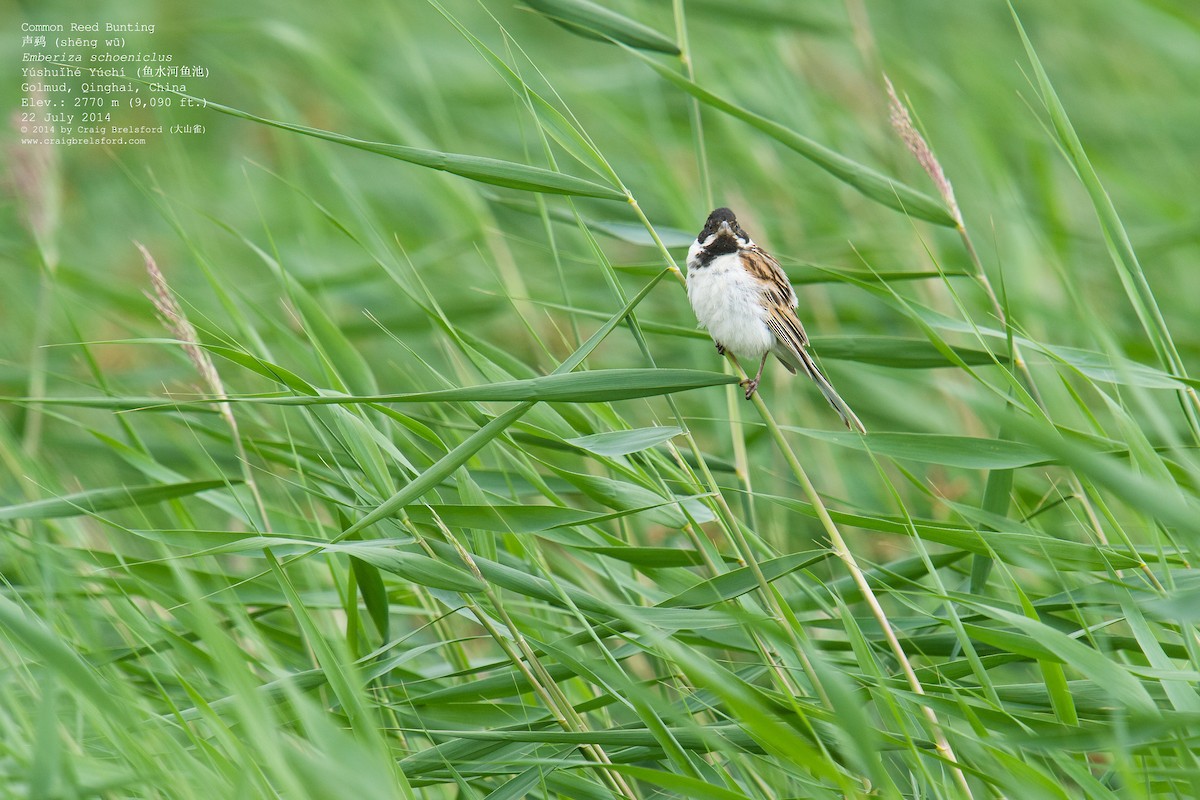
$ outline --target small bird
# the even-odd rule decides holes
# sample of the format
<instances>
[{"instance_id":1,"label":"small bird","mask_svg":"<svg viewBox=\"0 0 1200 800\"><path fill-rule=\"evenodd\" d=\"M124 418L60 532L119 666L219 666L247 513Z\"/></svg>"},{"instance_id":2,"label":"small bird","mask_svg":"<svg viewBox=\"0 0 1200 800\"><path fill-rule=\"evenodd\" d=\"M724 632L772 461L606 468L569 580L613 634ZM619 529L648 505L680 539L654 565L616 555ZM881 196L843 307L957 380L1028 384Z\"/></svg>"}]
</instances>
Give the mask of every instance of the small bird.
<instances>
[{"instance_id":1,"label":"small bird","mask_svg":"<svg viewBox=\"0 0 1200 800\"><path fill-rule=\"evenodd\" d=\"M713 211L687 253L687 294L699 322L713 337L718 353L751 358L761 359L755 378L741 381L747 400L752 397L759 385L767 357L772 354L794 374L799 370L812 379L848 428L866 434L866 428L836 391L808 352L809 340L795 313L798 299L784 271L773 257L753 242L738 223L733 212L724 206Z\"/></svg>"}]
</instances>

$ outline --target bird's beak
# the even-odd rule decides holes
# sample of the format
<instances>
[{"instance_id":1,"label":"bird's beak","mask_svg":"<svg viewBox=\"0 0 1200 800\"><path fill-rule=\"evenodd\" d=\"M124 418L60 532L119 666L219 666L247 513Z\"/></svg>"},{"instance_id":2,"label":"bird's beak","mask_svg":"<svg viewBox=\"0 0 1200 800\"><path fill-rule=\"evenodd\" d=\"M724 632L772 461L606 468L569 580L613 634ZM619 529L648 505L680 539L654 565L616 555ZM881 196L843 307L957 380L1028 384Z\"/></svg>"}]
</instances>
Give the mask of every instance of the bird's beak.
<instances>
[{"instance_id":1,"label":"bird's beak","mask_svg":"<svg viewBox=\"0 0 1200 800\"><path fill-rule=\"evenodd\" d=\"M728 221L722 221L719 226L718 235L727 235L732 236L733 232L731 227Z\"/></svg>"}]
</instances>

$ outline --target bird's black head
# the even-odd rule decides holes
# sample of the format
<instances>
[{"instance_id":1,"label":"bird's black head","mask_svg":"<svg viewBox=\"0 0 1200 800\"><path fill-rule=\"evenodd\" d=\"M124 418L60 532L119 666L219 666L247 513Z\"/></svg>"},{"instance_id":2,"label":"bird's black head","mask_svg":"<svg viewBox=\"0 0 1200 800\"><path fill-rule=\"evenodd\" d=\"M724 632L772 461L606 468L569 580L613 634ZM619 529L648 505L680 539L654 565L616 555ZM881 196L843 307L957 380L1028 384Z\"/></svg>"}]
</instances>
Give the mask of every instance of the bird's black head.
<instances>
[{"instance_id":1,"label":"bird's black head","mask_svg":"<svg viewBox=\"0 0 1200 800\"><path fill-rule=\"evenodd\" d=\"M697 238L697 242L710 257L721 254L735 252L750 241L749 237L739 225L735 215L729 208L721 207L712 211Z\"/></svg>"},{"instance_id":2,"label":"bird's black head","mask_svg":"<svg viewBox=\"0 0 1200 800\"><path fill-rule=\"evenodd\" d=\"M735 216L731 209L725 207L721 207L714 210L710 213L702 230L697 238L699 241L703 241L713 234L717 233L722 222L726 222L735 233L740 230Z\"/></svg>"}]
</instances>

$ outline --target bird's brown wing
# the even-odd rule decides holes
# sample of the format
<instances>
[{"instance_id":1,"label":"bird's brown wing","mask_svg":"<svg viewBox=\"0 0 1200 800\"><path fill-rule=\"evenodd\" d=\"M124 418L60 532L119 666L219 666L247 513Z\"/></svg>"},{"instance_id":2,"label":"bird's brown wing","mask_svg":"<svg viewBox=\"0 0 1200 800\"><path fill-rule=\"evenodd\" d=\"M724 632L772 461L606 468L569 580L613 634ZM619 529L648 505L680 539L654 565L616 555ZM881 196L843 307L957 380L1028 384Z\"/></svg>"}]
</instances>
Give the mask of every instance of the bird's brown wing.
<instances>
[{"instance_id":1,"label":"bird's brown wing","mask_svg":"<svg viewBox=\"0 0 1200 800\"><path fill-rule=\"evenodd\" d=\"M755 245L742 251L742 261L747 272L762 284L762 304L769 314L767 323L782 345L798 352L809 346L809 339L795 312L798 301L794 291L785 273L776 260Z\"/></svg>"},{"instance_id":2,"label":"bird's brown wing","mask_svg":"<svg viewBox=\"0 0 1200 800\"><path fill-rule=\"evenodd\" d=\"M766 323L781 347L774 350L776 357L793 373L800 369L816 384L827 401L837 412L848 428L866 434L865 427L845 401L841 398L808 351L809 339L794 311L799 302L785 273L774 259L755 245L741 250L742 262L747 272L761 283L763 308L768 312Z\"/></svg>"}]
</instances>

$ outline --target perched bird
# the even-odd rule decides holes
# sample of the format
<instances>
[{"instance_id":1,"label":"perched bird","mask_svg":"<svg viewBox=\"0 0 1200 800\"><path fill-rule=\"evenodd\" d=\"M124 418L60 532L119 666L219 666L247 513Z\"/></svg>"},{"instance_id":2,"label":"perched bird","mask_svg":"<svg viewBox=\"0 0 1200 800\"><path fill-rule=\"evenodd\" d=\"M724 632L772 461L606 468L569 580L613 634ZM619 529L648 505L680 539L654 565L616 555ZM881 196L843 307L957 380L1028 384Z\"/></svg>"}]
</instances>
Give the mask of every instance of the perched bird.
<instances>
[{"instance_id":1,"label":"perched bird","mask_svg":"<svg viewBox=\"0 0 1200 800\"><path fill-rule=\"evenodd\" d=\"M865 434L865 427L836 391L808 352L809 340L795 313L798 299L786 275L776 260L751 240L738 223L733 212L727 208L718 208L711 213L696 240L689 248L686 265L688 296L700 325L710 333L720 354L761 359L756 376L741 382L748 400L752 397L759 385L767 357L773 353L794 375L799 370L812 379L848 428Z\"/></svg>"}]
</instances>

